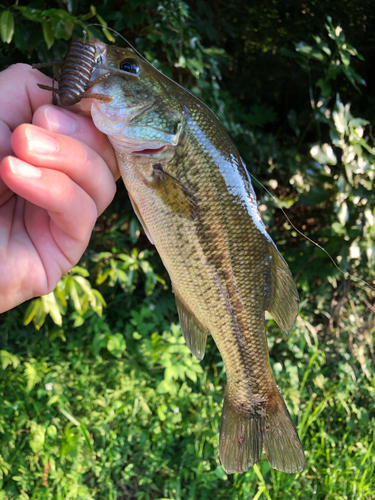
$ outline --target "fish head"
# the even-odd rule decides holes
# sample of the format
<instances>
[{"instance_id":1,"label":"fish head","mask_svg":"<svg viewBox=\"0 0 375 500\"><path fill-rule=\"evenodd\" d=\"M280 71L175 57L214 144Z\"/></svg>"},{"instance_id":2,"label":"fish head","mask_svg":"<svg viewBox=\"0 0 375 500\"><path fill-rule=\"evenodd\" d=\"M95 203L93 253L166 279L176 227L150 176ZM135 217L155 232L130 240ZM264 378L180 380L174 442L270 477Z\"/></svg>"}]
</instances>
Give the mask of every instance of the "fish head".
<instances>
[{"instance_id":1,"label":"fish head","mask_svg":"<svg viewBox=\"0 0 375 500\"><path fill-rule=\"evenodd\" d=\"M98 82L89 90L94 94L101 94L112 97L111 101L107 102L96 99L92 99L91 112L92 118L97 128L109 137L115 151L129 155L141 155L166 160L171 158L179 141L185 120L183 109L176 98L168 91L168 79L144 59L133 49L129 47L124 48L107 45L95 38L90 41L96 46L96 66L92 74L91 80Z\"/></svg>"}]
</instances>

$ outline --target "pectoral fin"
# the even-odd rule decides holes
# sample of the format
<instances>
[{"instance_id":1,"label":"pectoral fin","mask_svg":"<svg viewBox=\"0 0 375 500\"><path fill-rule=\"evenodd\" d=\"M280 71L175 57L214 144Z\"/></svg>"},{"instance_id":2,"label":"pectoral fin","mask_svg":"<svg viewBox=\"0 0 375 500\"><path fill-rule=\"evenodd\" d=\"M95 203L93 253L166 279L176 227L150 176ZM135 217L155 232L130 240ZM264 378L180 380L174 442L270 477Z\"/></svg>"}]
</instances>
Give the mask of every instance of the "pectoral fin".
<instances>
[{"instance_id":1,"label":"pectoral fin","mask_svg":"<svg viewBox=\"0 0 375 500\"><path fill-rule=\"evenodd\" d=\"M176 178L165 172L159 164L153 165L153 171L152 176L148 179L144 179L144 183L157 194L158 197L169 207L175 212L190 219L195 219L198 215L198 206L194 197Z\"/></svg>"},{"instance_id":2,"label":"pectoral fin","mask_svg":"<svg viewBox=\"0 0 375 500\"><path fill-rule=\"evenodd\" d=\"M174 289L175 298L182 331L187 345L195 358L199 361L203 359L205 353L205 349L208 331L197 319L178 292Z\"/></svg>"},{"instance_id":3,"label":"pectoral fin","mask_svg":"<svg viewBox=\"0 0 375 500\"><path fill-rule=\"evenodd\" d=\"M269 277L267 285L267 297L265 309L269 312L283 331L287 333L291 330L293 326L298 313L298 305L299 299L297 290L290 270L287 264L277 249L271 241L269 244L269 255L268 259L269 271Z\"/></svg>"}]
</instances>

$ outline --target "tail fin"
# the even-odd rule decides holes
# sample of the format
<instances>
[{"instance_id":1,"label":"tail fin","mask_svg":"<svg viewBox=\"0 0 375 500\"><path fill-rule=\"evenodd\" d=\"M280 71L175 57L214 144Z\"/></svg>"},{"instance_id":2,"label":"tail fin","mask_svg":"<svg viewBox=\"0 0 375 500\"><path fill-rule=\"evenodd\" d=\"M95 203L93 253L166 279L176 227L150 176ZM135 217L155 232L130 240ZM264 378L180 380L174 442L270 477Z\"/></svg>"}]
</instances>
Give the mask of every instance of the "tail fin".
<instances>
[{"instance_id":1,"label":"tail fin","mask_svg":"<svg viewBox=\"0 0 375 500\"><path fill-rule=\"evenodd\" d=\"M220 458L224 469L227 473L244 472L261 459L263 449L269 462L274 469L290 473L299 472L303 470L305 462L304 452L296 430L281 394L277 394L276 403L271 410L263 410L247 415L239 413L231 404L227 395L225 396L220 431Z\"/></svg>"}]
</instances>

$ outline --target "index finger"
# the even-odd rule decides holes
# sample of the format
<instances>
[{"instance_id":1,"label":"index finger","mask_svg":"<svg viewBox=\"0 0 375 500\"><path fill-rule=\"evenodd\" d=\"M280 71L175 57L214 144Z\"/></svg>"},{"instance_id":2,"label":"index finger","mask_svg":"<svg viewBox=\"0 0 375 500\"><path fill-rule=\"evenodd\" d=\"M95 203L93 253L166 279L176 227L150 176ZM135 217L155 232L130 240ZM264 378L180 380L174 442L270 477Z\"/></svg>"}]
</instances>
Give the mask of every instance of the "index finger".
<instances>
[{"instance_id":1,"label":"index finger","mask_svg":"<svg viewBox=\"0 0 375 500\"><path fill-rule=\"evenodd\" d=\"M51 85L52 80L38 70L34 69L29 65L20 63L11 66L0 73L0 121L4 122L12 132L19 125L23 123L30 123L35 110L44 104L51 103L51 93L39 88L37 84Z\"/></svg>"},{"instance_id":2,"label":"index finger","mask_svg":"<svg viewBox=\"0 0 375 500\"><path fill-rule=\"evenodd\" d=\"M34 69L29 65L20 63L11 66L0 73L0 161L6 156L13 154L11 143L11 137L12 133L19 124L31 122L33 114L37 108L44 104L51 102L51 94L39 88L37 84L51 85L51 79L39 71ZM6 201L10 195L9 191L0 176L0 204Z\"/></svg>"}]
</instances>

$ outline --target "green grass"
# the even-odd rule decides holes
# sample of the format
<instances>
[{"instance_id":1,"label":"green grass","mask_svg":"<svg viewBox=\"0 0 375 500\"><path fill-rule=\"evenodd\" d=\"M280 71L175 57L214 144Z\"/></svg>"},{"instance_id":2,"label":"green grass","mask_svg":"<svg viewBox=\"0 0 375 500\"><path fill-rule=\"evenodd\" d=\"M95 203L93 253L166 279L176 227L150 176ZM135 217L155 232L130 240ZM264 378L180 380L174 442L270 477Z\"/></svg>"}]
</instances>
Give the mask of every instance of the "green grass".
<instances>
[{"instance_id":1,"label":"green grass","mask_svg":"<svg viewBox=\"0 0 375 500\"><path fill-rule=\"evenodd\" d=\"M225 376L221 359L213 342L209 342L205 360L200 364L193 358L185 345L178 327L168 324L174 308L170 292L158 292L157 308L149 297L132 309L108 310L102 318L88 310L82 326L74 328L74 315L60 328L47 321L38 333L32 326L24 327L19 312L13 311L3 315L0 387L1 401L0 428L0 499L186 499L210 499L214 498L295 499L370 499L375 497L375 456L372 452L375 426L375 371L367 356L371 335L359 313L353 320L364 323L359 330L351 318L341 320L340 329L323 336L323 325L312 326L302 314L289 339L283 339L271 320L268 325L273 367L278 384L296 421L306 454L306 468L302 473L291 475L273 471L265 459L243 475L226 476L218 460L218 440ZM353 331L361 334L363 338L354 338Z\"/></svg>"}]
</instances>

